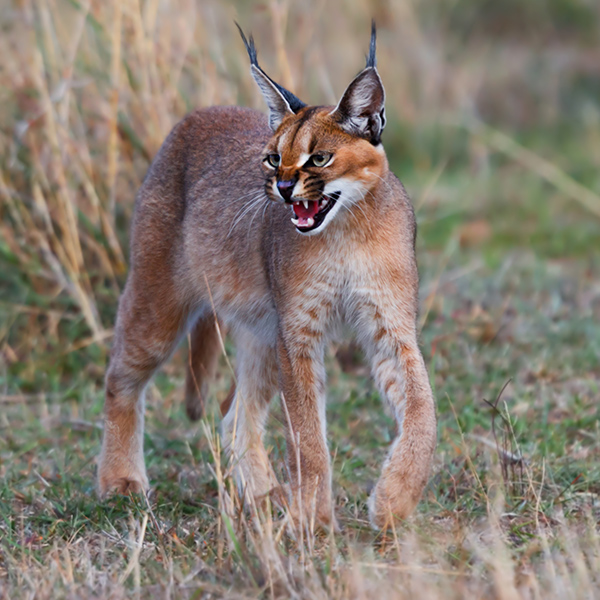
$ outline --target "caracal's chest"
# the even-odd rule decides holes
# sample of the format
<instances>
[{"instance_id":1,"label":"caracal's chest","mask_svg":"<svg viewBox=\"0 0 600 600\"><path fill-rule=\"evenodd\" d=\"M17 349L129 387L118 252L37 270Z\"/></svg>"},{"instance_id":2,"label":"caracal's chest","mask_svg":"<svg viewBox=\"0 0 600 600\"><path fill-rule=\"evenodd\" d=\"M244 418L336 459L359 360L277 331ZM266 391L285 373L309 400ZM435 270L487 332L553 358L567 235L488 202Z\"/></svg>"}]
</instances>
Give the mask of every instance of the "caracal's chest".
<instances>
[{"instance_id":1,"label":"caracal's chest","mask_svg":"<svg viewBox=\"0 0 600 600\"><path fill-rule=\"evenodd\" d=\"M293 313L300 326L314 326L324 333L328 331L335 332L340 324L346 323L351 324L359 317L358 312L366 305L375 306L384 301L382 291L386 284L386 272L388 268L385 258L374 252L369 244L341 238L333 238L319 246L318 251L301 257L298 262L287 274L290 280L286 282L286 304L280 308L286 313Z\"/></svg>"}]
</instances>

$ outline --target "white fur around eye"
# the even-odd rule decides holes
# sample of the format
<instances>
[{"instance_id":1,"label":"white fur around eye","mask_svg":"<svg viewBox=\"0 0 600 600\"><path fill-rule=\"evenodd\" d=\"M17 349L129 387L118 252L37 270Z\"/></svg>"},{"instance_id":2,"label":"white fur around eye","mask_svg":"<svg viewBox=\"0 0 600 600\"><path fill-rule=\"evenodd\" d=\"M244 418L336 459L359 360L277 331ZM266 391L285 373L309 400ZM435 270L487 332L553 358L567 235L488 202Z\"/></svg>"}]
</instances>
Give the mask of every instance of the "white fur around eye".
<instances>
[{"instance_id":1,"label":"white fur around eye","mask_svg":"<svg viewBox=\"0 0 600 600\"><path fill-rule=\"evenodd\" d=\"M296 165L298 167L302 167L309 159L311 155L307 153L301 153L300 157Z\"/></svg>"}]
</instances>

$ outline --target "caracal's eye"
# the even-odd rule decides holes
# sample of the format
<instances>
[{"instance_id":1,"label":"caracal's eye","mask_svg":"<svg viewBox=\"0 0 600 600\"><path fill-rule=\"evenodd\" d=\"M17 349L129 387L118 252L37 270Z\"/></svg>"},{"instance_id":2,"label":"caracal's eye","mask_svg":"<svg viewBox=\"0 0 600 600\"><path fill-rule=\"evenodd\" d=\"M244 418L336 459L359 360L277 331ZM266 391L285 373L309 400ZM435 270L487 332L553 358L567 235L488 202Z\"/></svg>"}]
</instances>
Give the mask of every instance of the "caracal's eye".
<instances>
[{"instance_id":1,"label":"caracal's eye","mask_svg":"<svg viewBox=\"0 0 600 600\"><path fill-rule=\"evenodd\" d=\"M330 161L332 157L331 153L320 152L312 155L307 162L307 166L323 167L327 165Z\"/></svg>"},{"instance_id":2,"label":"caracal's eye","mask_svg":"<svg viewBox=\"0 0 600 600\"><path fill-rule=\"evenodd\" d=\"M266 156L265 160L268 164L270 166L274 168L277 168L281 163L281 156L278 154L273 153L275 154L270 154Z\"/></svg>"}]
</instances>

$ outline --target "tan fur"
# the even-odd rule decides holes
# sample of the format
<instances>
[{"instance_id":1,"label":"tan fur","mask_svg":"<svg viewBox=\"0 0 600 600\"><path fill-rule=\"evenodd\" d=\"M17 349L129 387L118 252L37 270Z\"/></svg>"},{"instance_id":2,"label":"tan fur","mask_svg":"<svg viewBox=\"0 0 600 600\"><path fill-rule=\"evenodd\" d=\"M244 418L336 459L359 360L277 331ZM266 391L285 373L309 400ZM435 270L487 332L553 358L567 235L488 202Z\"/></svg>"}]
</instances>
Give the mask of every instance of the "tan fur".
<instances>
[{"instance_id":1,"label":"tan fur","mask_svg":"<svg viewBox=\"0 0 600 600\"><path fill-rule=\"evenodd\" d=\"M214 107L193 112L177 125L162 146L138 194L132 229L130 276L120 302L110 366L106 378L106 428L99 464L99 493L139 491L148 487L143 458L143 390L156 368L167 359L180 338L192 327L190 372L186 386L186 406L191 418L199 418L207 377L213 372L217 350L213 308L236 340L237 386L231 398L224 402L223 436L241 492L260 498L279 487L262 441L270 399L279 391L289 423L287 441L292 510L326 523L332 520L331 469L325 422L326 383L323 355L332 333L341 322L352 324L370 360L375 381L396 417L399 431L369 504L371 521L375 527L387 527L394 518L405 518L416 506L430 473L436 436L434 404L416 333L418 278L414 252L415 220L410 202L399 180L390 172L382 146L342 130L331 107L310 107L284 117L274 135L262 113L237 107ZM299 176L294 198L318 199L325 185L339 185L344 199L326 227L310 236L299 233L290 221L291 211L276 194L274 181ZM301 167L302 158L317 149L333 153L333 163L320 170ZM281 166L276 174L261 162L269 152L281 153Z\"/></svg>"}]
</instances>

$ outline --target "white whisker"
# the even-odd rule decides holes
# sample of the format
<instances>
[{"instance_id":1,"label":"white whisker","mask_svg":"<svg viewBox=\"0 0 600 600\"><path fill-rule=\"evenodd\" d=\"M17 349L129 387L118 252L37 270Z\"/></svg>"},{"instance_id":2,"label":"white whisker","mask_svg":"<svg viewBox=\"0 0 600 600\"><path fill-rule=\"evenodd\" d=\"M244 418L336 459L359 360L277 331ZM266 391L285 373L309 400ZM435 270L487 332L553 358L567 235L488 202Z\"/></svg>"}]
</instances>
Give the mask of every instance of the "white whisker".
<instances>
[{"instance_id":1,"label":"white whisker","mask_svg":"<svg viewBox=\"0 0 600 600\"><path fill-rule=\"evenodd\" d=\"M395 193L393 189L388 182L381 177L374 173L372 173L372 174L383 182L388 188L393 195Z\"/></svg>"},{"instance_id":2,"label":"white whisker","mask_svg":"<svg viewBox=\"0 0 600 600\"><path fill-rule=\"evenodd\" d=\"M352 208L356 207L359 211L360 210L363 216L362 225L367 227L370 228L371 224L366 213L363 208L359 202L360 201L354 201L350 204ZM365 194L364 192L360 192L362 196L361 200L365 200ZM351 211L352 213L355 217L356 219L356 215Z\"/></svg>"},{"instance_id":3,"label":"white whisker","mask_svg":"<svg viewBox=\"0 0 600 600\"><path fill-rule=\"evenodd\" d=\"M227 238L230 236L233 230L236 226L244 217L244 216L265 198L264 193L261 191L255 198L251 198L247 203L243 205L234 218L234 219L228 233Z\"/></svg>"},{"instance_id":4,"label":"white whisker","mask_svg":"<svg viewBox=\"0 0 600 600\"><path fill-rule=\"evenodd\" d=\"M261 206L260 202L259 204L258 202L258 206L251 219L248 228L248 236L249 236L252 226L253 222L259 212L260 212ZM265 207L269 201L269 199L265 197L264 201ZM263 207L263 211L264 213L264 209Z\"/></svg>"},{"instance_id":5,"label":"white whisker","mask_svg":"<svg viewBox=\"0 0 600 600\"><path fill-rule=\"evenodd\" d=\"M343 202L340 203L340 208L342 208L346 210L351 216L355 217L354 213L352 211L349 206L345 205L347 204Z\"/></svg>"},{"instance_id":6,"label":"white whisker","mask_svg":"<svg viewBox=\"0 0 600 600\"><path fill-rule=\"evenodd\" d=\"M364 209L359 203L358 201L354 201L352 204L358 208L362 213L365 219L365 221L368 221L368 217ZM365 200L365 194L363 191L361 200Z\"/></svg>"},{"instance_id":7,"label":"white whisker","mask_svg":"<svg viewBox=\"0 0 600 600\"><path fill-rule=\"evenodd\" d=\"M265 203L262 214L261 219L261 223L264 222L265 213L266 209L269 206L270 202L270 201L267 197L267 201Z\"/></svg>"}]
</instances>

